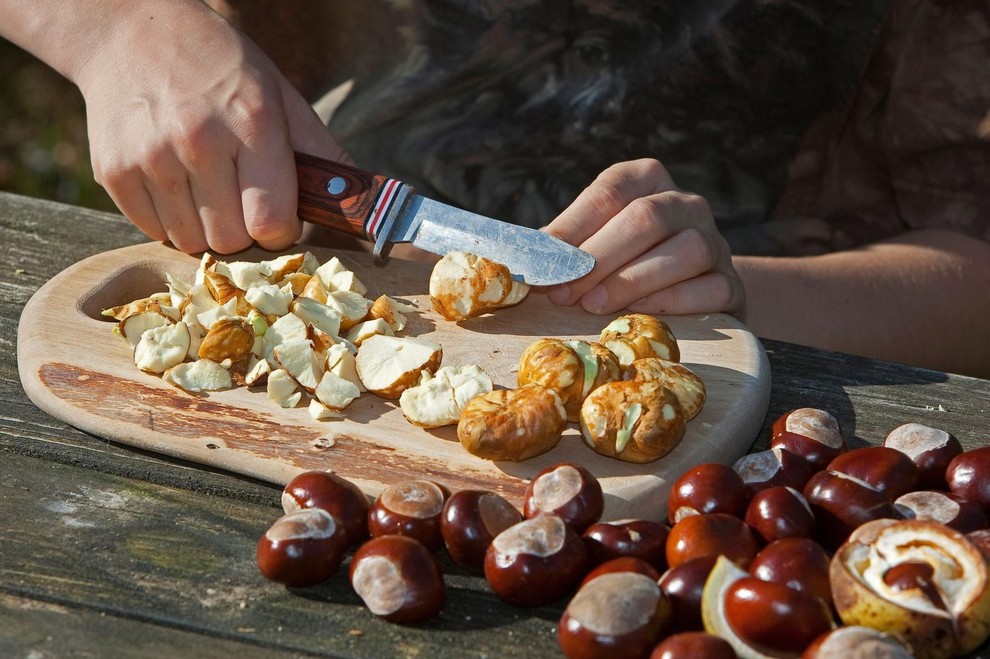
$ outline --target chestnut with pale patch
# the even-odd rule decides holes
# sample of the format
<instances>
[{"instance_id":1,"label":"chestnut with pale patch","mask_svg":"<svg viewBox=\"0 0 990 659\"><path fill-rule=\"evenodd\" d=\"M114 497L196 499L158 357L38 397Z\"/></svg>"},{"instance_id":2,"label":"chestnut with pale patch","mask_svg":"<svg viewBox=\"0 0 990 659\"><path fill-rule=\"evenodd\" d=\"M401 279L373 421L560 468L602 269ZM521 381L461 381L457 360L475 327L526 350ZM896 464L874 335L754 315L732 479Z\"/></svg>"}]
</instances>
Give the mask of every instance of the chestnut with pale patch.
<instances>
[{"instance_id":1,"label":"chestnut with pale patch","mask_svg":"<svg viewBox=\"0 0 990 659\"><path fill-rule=\"evenodd\" d=\"M441 611L445 603L445 589L441 570L430 550L414 539L397 535L390 535L371 539L358 548L353 557L349 571L349 577L352 587L372 613L392 622L417 622L433 617Z\"/></svg>"},{"instance_id":2,"label":"chestnut with pale patch","mask_svg":"<svg viewBox=\"0 0 990 659\"><path fill-rule=\"evenodd\" d=\"M771 448L781 447L804 458L817 470L825 468L830 461L846 450L847 444L838 422L830 412L816 408L798 408L783 415L774 422L771 432Z\"/></svg>"},{"instance_id":3,"label":"chestnut with pale patch","mask_svg":"<svg viewBox=\"0 0 990 659\"><path fill-rule=\"evenodd\" d=\"M409 480L387 486L370 506L368 516L368 526L370 534L374 537L393 534L404 535L415 539L434 552L442 546L441 523L441 515L446 501L450 494L446 488L434 482L425 480Z\"/></svg>"},{"instance_id":4,"label":"chestnut with pale patch","mask_svg":"<svg viewBox=\"0 0 990 659\"><path fill-rule=\"evenodd\" d=\"M917 423L908 423L897 427L884 438L883 446L895 449L907 455L919 469L919 486L924 489L943 490L947 487L945 475L946 470L952 459L963 451L961 444L954 436L943 430Z\"/></svg>"},{"instance_id":5,"label":"chestnut with pale patch","mask_svg":"<svg viewBox=\"0 0 990 659\"><path fill-rule=\"evenodd\" d=\"M604 495L599 481L585 468L573 463L563 463L542 470L528 485L523 498L523 513L525 517L530 518L545 514L557 515L569 526L581 533L589 526L599 520L604 509Z\"/></svg>"},{"instance_id":6,"label":"chestnut with pale patch","mask_svg":"<svg viewBox=\"0 0 990 659\"><path fill-rule=\"evenodd\" d=\"M548 604L562 597L578 584L585 573L588 561L586 550L579 536L556 515L541 515L534 518L524 520L506 529L495 538L487 549L484 564L484 574L493 591L502 599L518 606L530 607Z\"/></svg>"},{"instance_id":7,"label":"chestnut with pale patch","mask_svg":"<svg viewBox=\"0 0 990 659\"><path fill-rule=\"evenodd\" d=\"M660 637L671 617L671 605L654 580L642 574L634 572L615 572L602 575L584 584L569 603L558 625L557 632L560 645L567 657L593 656L597 653L613 652L625 657L646 657Z\"/></svg>"},{"instance_id":8,"label":"chestnut with pale patch","mask_svg":"<svg viewBox=\"0 0 990 659\"><path fill-rule=\"evenodd\" d=\"M733 464L733 468L742 478L751 497L761 490L771 487L785 486L801 490L813 475L813 468L805 459L781 447L777 447L744 455Z\"/></svg>"},{"instance_id":9,"label":"chestnut with pale patch","mask_svg":"<svg viewBox=\"0 0 990 659\"><path fill-rule=\"evenodd\" d=\"M266 578L289 586L300 587L312 586L330 578L341 564L346 548L346 539L336 519L327 511L317 508L309 508L286 514L278 519L264 534L257 544L256 560L260 571Z\"/></svg>"}]
</instances>

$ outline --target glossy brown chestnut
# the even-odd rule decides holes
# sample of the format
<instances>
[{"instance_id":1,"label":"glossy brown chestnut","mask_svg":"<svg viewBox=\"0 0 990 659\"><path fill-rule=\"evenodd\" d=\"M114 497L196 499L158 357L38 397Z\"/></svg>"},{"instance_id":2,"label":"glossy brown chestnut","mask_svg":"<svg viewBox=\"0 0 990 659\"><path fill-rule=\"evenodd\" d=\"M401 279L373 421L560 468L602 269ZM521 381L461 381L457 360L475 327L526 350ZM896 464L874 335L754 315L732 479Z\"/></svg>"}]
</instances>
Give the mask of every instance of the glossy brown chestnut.
<instances>
[{"instance_id":1,"label":"glossy brown chestnut","mask_svg":"<svg viewBox=\"0 0 990 659\"><path fill-rule=\"evenodd\" d=\"M793 488L784 486L775 486L757 492L751 500L743 520L765 541L769 542L786 537L799 537L810 538L815 535L815 519L810 506L802 493Z\"/></svg>"},{"instance_id":2,"label":"glossy brown chestnut","mask_svg":"<svg viewBox=\"0 0 990 659\"><path fill-rule=\"evenodd\" d=\"M579 534L593 523L599 520L604 508L604 496L600 483L587 469L575 464L563 463L543 470L530 482L524 494L523 505L523 517L530 518L543 514L552 514L557 515Z\"/></svg>"},{"instance_id":3,"label":"glossy brown chestnut","mask_svg":"<svg viewBox=\"0 0 990 659\"><path fill-rule=\"evenodd\" d=\"M401 535L384 535L367 541L356 550L349 567L349 576L352 587L373 614L391 622L417 622L433 617L441 611L445 602L445 590L442 573L432 552L415 539Z\"/></svg>"},{"instance_id":4,"label":"glossy brown chestnut","mask_svg":"<svg viewBox=\"0 0 990 659\"><path fill-rule=\"evenodd\" d=\"M613 559L603 562L586 574L582 581L582 585L595 578L604 574L616 572L635 572L651 578L655 581L659 581L661 574L653 566L642 559L630 556L623 556L618 558Z\"/></svg>"},{"instance_id":5,"label":"glossy brown chestnut","mask_svg":"<svg viewBox=\"0 0 990 659\"><path fill-rule=\"evenodd\" d=\"M742 517L745 511L748 500L746 486L741 476L729 466L713 462L699 464L686 470L673 483L668 500L668 520L672 525L688 515L715 513L724 513Z\"/></svg>"},{"instance_id":6,"label":"glossy brown chestnut","mask_svg":"<svg viewBox=\"0 0 990 659\"><path fill-rule=\"evenodd\" d=\"M748 496L752 498L758 492L769 487L788 486L801 491L814 472L812 466L801 457L785 449L779 447L744 455L733 464L733 470L737 472L744 482Z\"/></svg>"},{"instance_id":7,"label":"glossy brown chestnut","mask_svg":"<svg viewBox=\"0 0 990 659\"><path fill-rule=\"evenodd\" d=\"M782 538L767 545L755 557L749 567L750 574L761 580L785 585L808 593L817 597L831 607L832 601L829 573L830 556L820 544L810 538Z\"/></svg>"},{"instance_id":8,"label":"glossy brown chestnut","mask_svg":"<svg viewBox=\"0 0 990 659\"><path fill-rule=\"evenodd\" d=\"M919 470L907 455L898 450L881 446L870 446L848 450L827 465L827 471L840 474L861 481L873 489L885 494L891 501L915 488L919 477Z\"/></svg>"},{"instance_id":9,"label":"glossy brown chestnut","mask_svg":"<svg viewBox=\"0 0 990 659\"><path fill-rule=\"evenodd\" d=\"M587 528L582 537L588 551L590 563L596 565L615 558L626 556L639 558L651 564L661 574L666 568L665 547L670 528L662 523L638 519L604 522L596 522Z\"/></svg>"},{"instance_id":10,"label":"glossy brown chestnut","mask_svg":"<svg viewBox=\"0 0 990 659\"><path fill-rule=\"evenodd\" d=\"M463 567L476 572L483 572L484 557L487 549L494 537L510 526L522 520L522 514L508 501L494 492L478 490L462 490L453 494L444 505L441 517L441 533L448 552L454 562Z\"/></svg>"},{"instance_id":11,"label":"glossy brown chestnut","mask_svg":"<svg viewBox=\"0 0 990 659\"><path fill-rule=\"evenodd\" d=\"M705 515L695 515L687 517L673 526L666 545L666 554L668 565L674 567L694 558L713 555L724 555L738 565L746 568L759 549L759 542L750 527L737 517L723 513L714 513Z\"/></svg>"},{"instance_id":12,"label":"glossy brown chestnut","mask_svg":"<svg viewBox=\"0 0 990 659\"><path fill-rule=\"evenodd\" d=\"M554 602L572 590L581 580L587 570L588 561L585 547L580 537L556 515L540 515L515 524L496 536L486 552L484 571L486 580L494 592L502 599L517 606L534 607Z\"/></svg>"},{"instance_id":13,"label":"glossy brown chestnut","mask_svg":"<svg viewBox=\"0 0 990 659\"><path fill-rule=\"evenodd\" d=\"M881 657L885 659L912 659L915 655L910 649L894 636L869 627L857 626L841 626L820 636L808 646L801 656L802 659L876 659Z\"/></svg>"},{"instance_id":14,"label":"glossy brown chestnut","mask_svg":"<svg viewBox=\"0 0 990 659\"><path fill-rule=\"evenodd\" d=\"M832 414L824 410L813 408L800 408L789 412L778 418L772 426L770 448L783 448L803 458L813 467L813 471L821 470L833 459L846 450L847 445L838 422Z\"/></svg>"},{"instance_id":15,"label":"glossy brown chestnut","mask_svg":"<svg viewBox=\"0 0 990 659\"><path fill-rule=\"evenodd\" d=\"M853 530L866 522L882 518L895 518L899 517L887 495L871 488L856 480L827 470L817 472L806 485L803 494L811 507L816 521L816 539L829 551L833 551L841 545Z\"/></svg>"},{"instance_id":16,"label":"glossy brown chestnut","mask_svg":"<svg viewBox=\"0 0 990 659\"><path fill-rule=\"evenodd\" d=\"M946 469L953 458L963 452L960 442L948 432L918 423L908 423L897 427L884 438L883 446L904 452L915 464L919 469L918 489L933 490L944 490L948 488L945 478Z\"/></svg>"},{"instance_id":17,"label":"glossy brown chestnut","mask_svg":"<svg viewBox=\"0 0 990 659\"><path fill-rule=\"evenodd\" d=\"M370 506L368 513L368 529L372 537L395 534L408 536L417 540L431 551L435 551L444 545L441 530L441 516L444 505L450 494L447 488L434 482L425 480L409 480L387 486Z\"/></svg>"},{"instance_id":18,"label":"glossy brown chestnut","mask_svg":"<svg viewBox=\"0 0 990 659\"><path fill-rule=\"evenodd\" d=\"M964 533L968 533L987 528L990 524L987 514L980 505L962 498L950 492L922 490L903 495L894 501L894 506L899 515L905 519L918 519L936 521Z\"/></svg>"},{"instance_id":19,"label":"glossy brown chestnut","mask_svg":"<svg viewBox=\"0 0 990 659\"><path fill-rule=\"evenodd\" d=\"M312 508L289 513L279 518L265 533L258 542L256 554L257 564L262 575L273 581L294 587L307 587L326 581L336 572L342 561L347 548L345 537L336 519L324 509Z\"/></svg>"},{"instance_id":20,"label":"glossy brown chestnut","mask_svg":"<svg viewBox=\"0 0 990 659\"><path fill-rule=\"evenodd\" d=\"M990 515L990 445L964 452L952 459L946 471L946 479L950 491L965 499L978 503Z\"/></svg>"},{"instance_id":21,"label":"glossy brown chestnut","mask_svg":"<svg viewBox=\"0 0 990 659\"><path fill-rule=\"evenodd\" d=\"M772 656L797 656L818 637L832 628L832 617L830 611L820 599L808 593L777 583L763 581L754 577L741 577L726 588L724 610L725 618L731 628L749 647Z\"/></svg>"},{"instance_id":22,"label":"glossy brown chestnut","mask_svg":"<svg viewBox=\"0 0 990 659\"><path fill-rule=\"evenodd\" d=\"M710 555L689 560L673 568L668 569L661 577L658 584L672 602L673 610L674 628L683 631L704 629L701 611L701 602L704 585L716 562L718 556Z\"/></svg>"},{"instance_id":23,"label":"glossy brown chestnut","mask_svg":"<svg viewBox=\"0 0 990 659\"><path fill-rule=\"evenodd\" d=\"M699 631L685 631L670 635L661 641L654 649L648 659L735 659L737 655L731 645L725 640L715 635Z\"/></svg>"},{"instance_id":24,"label":"glossy brown chestnut","mask_svg":"<svg viewBox=\"0 0 990 659\"><path fill-rule=\"evenodd\" d=\"M669 624L671 613L671 604L653 579L635 572L612 572L600 576L584 584L570 601L559 622L557 632L560 647L567 659L594 659L607 654L635 659L646 659Z\"/></svg>"},{"instance_id":25,"label":"glossy brown chestnut","mask_svg":"<svg viewBox=\"0 0 990 659\"><path fill-rule=\"evenodd\" d=\"M306 508L321 508L331 513L338 521L345 536L348 547L354 546L368 537L367 527L369 503L368 498L357 485L333 473L313 470L302 472L293 478L285 485L281 498L282 509L287 513Z\"/></svg>"}]
</instances>

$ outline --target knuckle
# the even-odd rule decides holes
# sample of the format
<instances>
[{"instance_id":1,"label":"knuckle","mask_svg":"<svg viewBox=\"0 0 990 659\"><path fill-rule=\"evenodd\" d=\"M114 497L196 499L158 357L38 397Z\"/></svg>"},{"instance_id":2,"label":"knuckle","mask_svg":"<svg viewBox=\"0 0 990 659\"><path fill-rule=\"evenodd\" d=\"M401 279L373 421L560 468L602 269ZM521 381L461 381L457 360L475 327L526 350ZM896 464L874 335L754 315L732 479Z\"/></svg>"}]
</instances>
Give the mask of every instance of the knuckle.
<instances>
[{"instance_id":1,"label":"knuckle","mask_svg":"<svg viewBox=\"0 0 990 659\"><path fill-rule=\"evenodd\" d=\"M709 236L700 230L694 227L690 227L682 230L682 236L684 240L684 256L692 262L697 264L707 270L717 264L718 260L718 251L709 239Z\"/></svg>"}]
</instances>

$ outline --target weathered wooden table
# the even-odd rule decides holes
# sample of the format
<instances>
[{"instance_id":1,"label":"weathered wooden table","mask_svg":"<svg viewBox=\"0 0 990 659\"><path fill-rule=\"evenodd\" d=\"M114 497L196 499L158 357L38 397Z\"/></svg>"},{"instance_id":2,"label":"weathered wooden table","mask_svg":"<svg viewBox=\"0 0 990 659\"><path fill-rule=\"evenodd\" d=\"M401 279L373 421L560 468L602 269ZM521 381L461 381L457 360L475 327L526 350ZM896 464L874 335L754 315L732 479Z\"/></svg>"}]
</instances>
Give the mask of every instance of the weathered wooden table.
<instances>
[{"instance_id":1,"label":"weathered wooden table","mask_svg":"<svg viewBox=\"0 0 990 659\"><path fill-rule=\"evenodd\" d=\"M257 539L279 514L280 487L123 447L79 431L39 411L24 394L19 381L15 348L20 311L33 293L50 278L85 256L145 240L120 216L0 193L0 242L4 254L0 274L0 657L290 656L547 657L559 655L554 631L564 603L528 611L502 604L481 580L444 561L448 604L439 618L413 627L380 622L368 613L349 586L344 572L318 587L293 592L262 579L253 560ZM764 426L754 441L754 450L765 447L771 422L788 409L809 405L833 411L853 445L876 443L893 427L911 421L938 427L956 435L967 449L990 443L990 382L765 340L773 375L772 397Z\"/></svg>"}]
</instances>

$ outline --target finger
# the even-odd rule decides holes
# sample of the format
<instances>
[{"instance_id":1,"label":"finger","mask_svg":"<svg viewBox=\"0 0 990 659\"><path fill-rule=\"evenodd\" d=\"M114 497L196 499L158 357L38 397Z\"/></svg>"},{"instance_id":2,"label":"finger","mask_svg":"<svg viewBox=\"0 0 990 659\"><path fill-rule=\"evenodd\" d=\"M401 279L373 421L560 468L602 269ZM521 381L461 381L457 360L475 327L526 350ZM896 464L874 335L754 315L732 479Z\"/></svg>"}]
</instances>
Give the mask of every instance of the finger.
<instances>
[{"instance_id":1,"label":"finger","mask_svg":"<svg viewBox=\"0 0 990 659\"><path fill-rule=\"evenodd\" d=\"M237 172L246 231L263 248L271 250L282 250L297 241L301 233L301 226L296 214L298 194L294 157L286 136L283 132L267 139L260 145L243 145L238 152L237 163Z\"/></svg>"},{"instance_id":2,"label":"finger","mask_svg":"<svg viewBox=\"0 0 990 659\"><path fill-rule=\"evenodd\" d=\"M192 172L190 183L193 198L209 248L221 254L229 254L249 247L253 241L245 226L237 173L233 159L208 156L198 164L198 171ZM211 150L210 154L220 152Z\"/></svg>"},{"instance_id":3,"label":"finger","mask_svg":"<svg viewBox=\"0 0 990 659\"><path fill-rule=\"evenodd\" d=\"M141 231L152 240L165 242L169 237L160 223L153 201L144 184L143 174L119 171L109 172L94 165L94 171L99 172L94 178L105 189L120 211Z\"/></svg>"},{"instance_id":4,"label":"finger","mask_svg":"<svg viewBox=\"0 0 990 659\"><path fill-rule=\"evenodd\" d=\"M177 157L170 152L149 158L145 172L145 185L154 205L158 219L172 244L183 252L194 253L205 251L208 247L196 207L194 203L187 174Z\"/></svg>"},{"instance_id":5,"label":"finger","mask_svg":"<svg viewBox=\"0 0 990 659\"><path fill-rule=\"evenodd\" d=\"M643 299L629 305L628 310L639 313L679 315L687 314L724 312L739 316L745 305L745 292L740 278L729 273L714 272L681 282L663 290L655 292Z\"/></svg>"},{"instance_id":6,"label":"finger","mask_svg":"<svg viewBox=\"0 0 990 659\"><path fill-rule=\"evenodd\" d=\"M650 196L635 198L603 227L580 246L597 258L594 269L581 279L548 292L549 298L556 304L572 304L593 290L600 287L601 283L668 239L694 227L714 228L708 203L701 196L674 190L667 190ZM602 304L600 313L607 313L609 308L615 308L615 302L599 299L603 291L596 291L591 304ZM627 302L636 291L627 289L624 293Z\"/></svg>"},{"instance_id":7,"label":"finger","mask_svg":"<svg viewBox=\"0 0 990 659\"><path fill-rule=\"evenodd\" d=\"M675 184L664 166L658 161L651 159L641 159L613 165L604 171L584 190L580 193L573 203L549 224L545 228L548 232L570 244L580 246L634 200L667 190L676 189Z\"/></svg>"},{"instance_id":8,"label":"finger","mask_svg":"<svg viewBox=\"0 0 990 659\"><path fill-rule=\"evenodd\" d=\"M326 126L309 103L293 88L281 78L283 88L282 92L289 132L289 140L294 150L339 162L353 164L353 160L340 144L334 139Z\"/></svg>"},{"instance_id":9,"label":"finger","mask_svg":"<svg viewBox=\"0 0 990 659\"><path fill-rule=\"evenodd\" d=\"M709 235L690 227L661 242L657 246L622 266L582 297L580 303L585 309L594 313L610 313L621 309L653 292L662 290L715 269L719 264L719 251L717 245L713 245Z\"/></svg>"}]
</instances>

